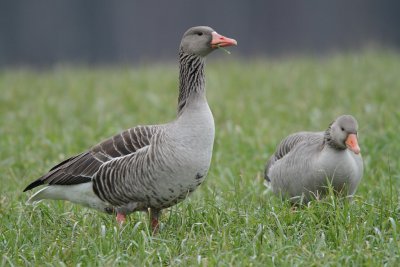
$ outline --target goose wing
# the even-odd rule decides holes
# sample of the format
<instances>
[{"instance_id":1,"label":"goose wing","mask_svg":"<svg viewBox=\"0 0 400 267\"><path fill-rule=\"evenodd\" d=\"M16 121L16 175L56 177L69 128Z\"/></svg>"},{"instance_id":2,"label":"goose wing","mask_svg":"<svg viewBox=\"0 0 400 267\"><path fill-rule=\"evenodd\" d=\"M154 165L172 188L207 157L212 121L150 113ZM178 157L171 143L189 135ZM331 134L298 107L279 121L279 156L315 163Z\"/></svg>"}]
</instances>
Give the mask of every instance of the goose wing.
<instances>
[{"instance_id":1,"label":"goose wing","mask_svg":"<svg viewBox=\"0 0 400 267\"><path fill-rule=\"evenodd\" d=\"M137 126L124 131L96 145L87 151L67 159L52 168L49 172L28 185L23 192L44 184L70 185L83 183L91 181L94 175L102 165L116 158L126 156L135 153L136 151L149 145L152 137L159 129L159 125L152 125L148 126Z\"/></svg>"},{"instance_id":2,"label":"goose wing","mask_svg":"<svg viewBox=\"0 0 400 267\"><path fill-rule=\"evenodd\" d=\"M306 142L316 140L323 138L323 134L320 132L300 132L289 135L285 138L281 142L278 146L275 152L270 158L267 163L265 167L264 178L269 182L270 182L270 178L268 176L269 171L272 166L273 166L275 162L279 160L288 154L292 151L294 147L300 143L306 141Z\"/></svg>"}]
</instances>

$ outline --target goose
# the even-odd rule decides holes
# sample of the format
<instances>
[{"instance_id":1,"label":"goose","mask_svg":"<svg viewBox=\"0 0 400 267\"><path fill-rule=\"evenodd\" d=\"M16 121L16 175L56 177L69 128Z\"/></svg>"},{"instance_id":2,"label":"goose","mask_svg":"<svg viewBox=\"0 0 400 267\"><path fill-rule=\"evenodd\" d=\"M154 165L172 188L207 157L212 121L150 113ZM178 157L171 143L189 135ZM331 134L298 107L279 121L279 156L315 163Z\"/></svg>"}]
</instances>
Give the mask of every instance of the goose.
<instances>
[{"instance_id":1,"label":"goose","mask_svg":"<svg viewBox=\"0 0 400 267\"><path fill-rule=\"evenodd\" d=\"M292 134L281 141L275 152L268 161L265 168L265 174L266 186L271 188L273 192L283 198L287 198L294 203L307 203L312 199L324 196L327 192L328 186L331 185L336 193L340 192L346 194L351 199L355 192L363 175L363 163L358 142L358 124L356 119L350 115L342 115L337 118L330 125L326 131L318 132L300 132Z\"/></svg>"},{"instance_id":2,"label":"goose","mask_svg":"<svg viewBox=\"0 0 400 267\"><path fill-rule=\"evenodd\" d=\"M219 48L237 45L237 41L219 34L211 28L206 26L198 26L188 29L183 35L179 49L179 91L177 116L175 120L166 124L139 126L133 127L99 143L86 151L63 161L50 169L50 171L31 183L25 188L24 192L42 185L46 185L30 197L28 203L35 203L44 199L63 200L99 210L111 214L116 214L116 220L121 224L126 221L126 215L138 211L144 211L149 212L150 226L156 230L159 226L159 219L161 210L172 206L182 201L204 181L209 169L212 156L214 137L214 120L206 98L204 69L205 65L205 57L211 52Z\"/></svg>"}]
</instances>

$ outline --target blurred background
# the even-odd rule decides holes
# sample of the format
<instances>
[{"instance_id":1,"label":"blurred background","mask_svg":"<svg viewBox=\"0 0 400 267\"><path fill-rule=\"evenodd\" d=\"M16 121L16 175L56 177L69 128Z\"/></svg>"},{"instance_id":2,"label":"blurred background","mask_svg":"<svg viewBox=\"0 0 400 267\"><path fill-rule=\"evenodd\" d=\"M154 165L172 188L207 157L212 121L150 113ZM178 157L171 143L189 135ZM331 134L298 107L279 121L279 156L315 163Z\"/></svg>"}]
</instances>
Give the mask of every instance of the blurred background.
<instances>
[{"instance_id":1,"label":"blurred background","mask_svg":"<svg viewBox=\"0 0 400 267\"><path fill-rule=\"evenodd\" d=\"M0 1L0 67L15 66L49 66L60 63L97 64L136 64L141 62L175 60L180 39L185 29L197 25L209 25L222 34L237 39L239 44L235 51L235 56L245 57L295 55L299 54L324 55L329 53L358 50L367 47L380 47L395 49L400 48L400 1L349 0L309 0L287 1L272 0L234 1L202 0L143 1L129 0L112 1L102 0L34 0Z\"/></svg>"}]
</instances>

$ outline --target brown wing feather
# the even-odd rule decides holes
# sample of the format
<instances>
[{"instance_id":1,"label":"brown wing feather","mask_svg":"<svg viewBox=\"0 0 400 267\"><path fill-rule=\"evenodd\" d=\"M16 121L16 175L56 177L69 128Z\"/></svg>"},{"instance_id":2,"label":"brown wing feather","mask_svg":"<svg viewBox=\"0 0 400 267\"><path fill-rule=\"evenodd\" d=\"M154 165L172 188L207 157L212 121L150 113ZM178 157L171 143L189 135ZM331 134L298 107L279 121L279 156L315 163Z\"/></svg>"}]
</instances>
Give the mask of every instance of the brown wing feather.
<instances>
[{"instance_id":1,"label":"brown wing feather","mask_svg":"<svg viewBox=\"0 0 400 267\"><path fill-rule=\"evenodd\" d=\"M123 132L101 142L93 147L88 151L82 153L65 160L53 167L50 171L27 186L24 190L24 192L38 186L45 184L70 185L83 183L91 181L92 177L98 170L102 164L115 158L129 155L136 152L139 149L150 144L150 140L154 133L158 130L159 126L136 126L138 127L131 128Z\"/></svg>"}]
</instances>

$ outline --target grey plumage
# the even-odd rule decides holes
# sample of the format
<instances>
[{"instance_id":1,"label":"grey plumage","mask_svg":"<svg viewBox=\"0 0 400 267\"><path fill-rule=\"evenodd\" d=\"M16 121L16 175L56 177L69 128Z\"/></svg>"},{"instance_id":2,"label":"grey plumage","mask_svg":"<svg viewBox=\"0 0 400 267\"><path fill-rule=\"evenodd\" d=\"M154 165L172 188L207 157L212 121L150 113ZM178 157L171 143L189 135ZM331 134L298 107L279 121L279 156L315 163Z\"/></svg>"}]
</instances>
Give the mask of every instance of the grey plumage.
<instances>
[{"instance_id":1,"label":"grey plumage","mask_svg":"<svg viewBox=\"0 0 400 267\"><path fill-rule=\"evenodd\" d=\"M344 115L339 117L323 132L301 132L292 134L285 138L278 146L275 152L268 161L265 168L265 178L268 184L277 195L290 198L294 202L302 201L306 202L317 196L323 196L326 192L329 182L337 192L346 190L346 194L352 196L355 192L362 176L363 170L363 165L357 141L352 147L348 144L349 136L353 137L357 135L358 124L356 120L351 115Z\"/></svg>"},{"instance_id":2,"label":"grey plumage","mask_svg":"<svg viewBox=\"0 0 400 267\"><path fill-rule=\"evenodd\" d=\"M293 147L295 147L298 143L311 141L316 143L320 141L321 137L320 133L308 132L299 132L290 135L283 140L281 142L277 148L275 152L268 161L265 168L265 179L269 182L271 181L269 177L268 176L268 172L274 163L282 158L291 151Z\"/></svg>"},{"instance_id":3,"label":"grey plumage","mask_svg":"<svg viewBox=\"0 0 400 267\"><path fill-rule=\"evenodd\" d=\"M93 177L103 164L118 157L122 157L133 153L145 146L149 145L151 137L157 130L158 126L137 126L114 136L98 144L87 151L64 161L53 167L49 172L27 187L24 191L32 189L38 180L42 184L49 184L66 185L79 184L83 182L90 182Z\"/></svg>"},{"instance_id":4,"label":"grey plumage","mask_svg":"<svg viewBox=\"0 0 400 267\"><path fill-rule=\"evenodd\" d=\"M205 96L204 57L219 46L237 45L235 40L218 35L212 28L202 26L191 28L184 34L179 51L179 60L180 66L179 79L178 116L174 121L166 124L134 127L112 137L96 145L87 151L64 161L54 167L46 174L27 186L26 191L40 185L47 184L47 186L32 196L29 202L34 202L43 199L60 199L67 200L107 212L115 212L123 215L136 211L151 209L151 216L157 221L161 209L169 207L184 199L202 183L208 171L210 165L214 138L214 121Z\"/></svg>"}]
</instances>

